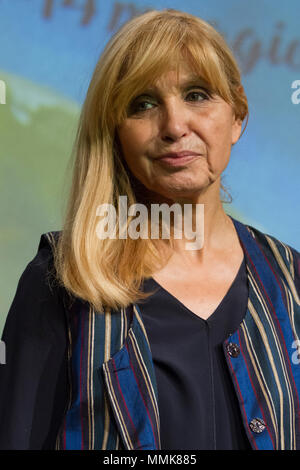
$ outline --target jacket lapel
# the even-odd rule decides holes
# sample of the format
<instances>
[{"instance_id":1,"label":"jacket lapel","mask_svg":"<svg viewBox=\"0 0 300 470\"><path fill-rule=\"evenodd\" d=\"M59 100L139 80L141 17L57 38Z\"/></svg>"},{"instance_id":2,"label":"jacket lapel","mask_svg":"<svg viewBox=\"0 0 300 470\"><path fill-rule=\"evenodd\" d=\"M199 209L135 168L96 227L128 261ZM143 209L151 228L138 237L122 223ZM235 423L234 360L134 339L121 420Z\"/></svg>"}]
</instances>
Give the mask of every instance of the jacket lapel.
<instances>
[{"instance_id":1,"label":"jacket lapel","mask_svg":"<svg viewBox=\"0 0 300 470\"><path fill-rule=\"evenodd\" d=\"M137 305L132 305L133 320L122 348L107 361L103 363L102 368L107 392L121 437L126 450L155 450L160 449L159 418L157 388L154 367L149 342L141 317L140 312Z\"/></svg>"},{"instance_id":2,"label":"jacket lapel","mask_svg":"<svg viewBox=\"0 0 300 470\"><path fill-rule=\"evenodd\" d=\"M297 298L291 295L295 289L290 273L287 253L289 248L274 239L233 219L246 259L249 291L247 312L243 321L237 330L223 344L224 350L238 398L246 431L254 449L299 449L299 403L300 375L299 365L291 361L294 350L293 343L296 337L294 317L300 314ZM230 357L228 350L229 343L237 344L240 353L237 357ZM258 420L263 421L264 425L263 429L257 430L253 424Z\"/></svg>"}]
</instances>

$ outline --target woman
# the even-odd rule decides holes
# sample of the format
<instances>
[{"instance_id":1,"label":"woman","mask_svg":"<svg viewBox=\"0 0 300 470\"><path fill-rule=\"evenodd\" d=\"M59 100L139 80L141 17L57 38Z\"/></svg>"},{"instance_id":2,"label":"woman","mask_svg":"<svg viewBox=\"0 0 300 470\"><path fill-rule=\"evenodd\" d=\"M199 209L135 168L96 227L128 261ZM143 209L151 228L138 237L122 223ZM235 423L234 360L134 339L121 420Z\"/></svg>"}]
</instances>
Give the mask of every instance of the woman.
<instances>
[{"instance_id":1,"label":"woman","mask_svg":"<svg viewBox=\"0 0 300 470\"><path fill-rule=\"evenodd\" d=\"M3 333L7 351L6 365L1 368L0 403L2 449L300 449L299 414L300 370L295 356L300 330L300 254L293 248L227 215L220 200L221 176L229 161L231 148L240 138L242 125L248 114L247 101L236 62L224 40L209 24L189 14L170 9L162 11L150 11L127 22L108 43L96 66L82 110L75 146L74 176L63 230L42 235L37 254L22 275ZM153 204L164 204L164 208L189 206L192 226L203 231L201 249L186 249L187 236L175 237L178 220L171 216L170 238L161 236L165 220L159 226L159 237L151 239L148 225L140 237L126 236L133 214L119 222L115 237L105 237L99 217L108 203L120 215L123 209L121 196L126 196L129 207L137 203L146 210L150 222ZM204 207L204 225L197 226L197 207Z\"/></svg>"}]
</instances>

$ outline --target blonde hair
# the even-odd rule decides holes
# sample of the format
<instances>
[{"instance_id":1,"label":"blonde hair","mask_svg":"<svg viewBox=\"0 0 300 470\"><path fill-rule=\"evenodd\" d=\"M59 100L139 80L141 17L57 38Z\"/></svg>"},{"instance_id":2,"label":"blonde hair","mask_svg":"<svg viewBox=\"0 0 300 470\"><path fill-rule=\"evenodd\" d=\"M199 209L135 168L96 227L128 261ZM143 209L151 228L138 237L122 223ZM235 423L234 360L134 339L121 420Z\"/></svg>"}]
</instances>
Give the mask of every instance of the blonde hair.
<instances>
[{"instance_id":1,"label":"blonde hair","mask_svg":"<svg viewBox=\"0 0 300 470\"><path fill-rule=\"evenodd\" d=\"M57 277L63 286L72 294L91 303L98 312L103 312L106 308L120 309L149 296L139 290L143 278L149 277L166 263L167 258L162 257L152 239L98 239L96 231L97 222L96 211L98 206L106 203L113 204L118 215L118 196L127 195L129 205L137 203L137 194L131 178L120 154L116 130L125 118L127 107L133 97L167 70L178 66L181 59L187 60L195 72L208 83L210 90L232 105L236 117L243 121L248 114L247 100L241 82L239 69L231 51L220 34L206 22L195 16L172 9L159 11L153 10L131 19L111 38L100 57L93 74L82 109L73 150L74 161L73 178L64 223L55 252L55 266ZM166 243L172 244L172 240L165 240Z\"/></svg>"}]
</instances>

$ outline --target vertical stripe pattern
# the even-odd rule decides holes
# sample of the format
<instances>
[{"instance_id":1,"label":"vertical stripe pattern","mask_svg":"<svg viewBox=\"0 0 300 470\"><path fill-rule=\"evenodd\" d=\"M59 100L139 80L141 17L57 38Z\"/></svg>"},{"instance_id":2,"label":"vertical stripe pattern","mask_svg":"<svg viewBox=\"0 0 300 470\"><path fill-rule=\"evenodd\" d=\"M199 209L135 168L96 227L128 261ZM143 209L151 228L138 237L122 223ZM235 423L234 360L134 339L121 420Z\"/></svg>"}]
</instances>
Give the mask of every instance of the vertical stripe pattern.
<instances>
[{"instance_id":1,"label":"vertical stripe pattern","mask_svg":"<svg viewBox=\"0 0 300 470\"><path fill-rule=\"evenodd\" d=\"M104 314L95 312L87 303L76 300L68 312L69 324L69 373L70 379L69 396L69 406L58 435L56 449L69 450L84 449L91 450L95 449L106 450L113 450L122 448L118 432L104 385L102 371L102 364L109 359L111 355L118 351L128 332L124 330L128 324L124 310L117 312L108 310Z\"/></svg>"},{"instance_id":2,"label":"vertical stripe pattern","mask_svg":"<svg viewBox=\"0 0 300 470\"><path fill-rule=\"evenodd\" d=\"M224 342L224 351L239 400L244 424L253 449L300 449L299 418L300 367L291 360L293 351L292 343L299 334L291 316L300 314L296 291L292 279L291 257L286 256L288 250L269 236L265 236L255 229L247 230L246 226L235 221L247 262L249 293L247 313L240 327ZM251 419L262 418L265 424L265 430L261 433L253 433L249 426ZM226 351L226 346L231 342L237 344L240 350L239 357L231 358Z\"/></svg>"}]
</instances>

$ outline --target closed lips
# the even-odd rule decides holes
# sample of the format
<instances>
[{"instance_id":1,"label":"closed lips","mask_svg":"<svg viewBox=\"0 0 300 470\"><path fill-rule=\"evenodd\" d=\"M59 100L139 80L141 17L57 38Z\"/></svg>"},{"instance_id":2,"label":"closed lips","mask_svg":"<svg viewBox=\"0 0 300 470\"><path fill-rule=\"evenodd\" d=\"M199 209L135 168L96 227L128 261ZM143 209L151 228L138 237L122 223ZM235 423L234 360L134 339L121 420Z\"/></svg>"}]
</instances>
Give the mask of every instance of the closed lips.
<instances>
[{"instance_id":1,"label":"closed lips","mask_svg":"<svg viewBox=\"0 0 300 470\"><path fill-rule=\"evenodd\" d=\"M191 151L183 151L181 152L176 152L168 153L160 155L157 157L158 159L167 158L179 158L189 156L196 156L201 154Z\"/></svg>"}]
</instances>

